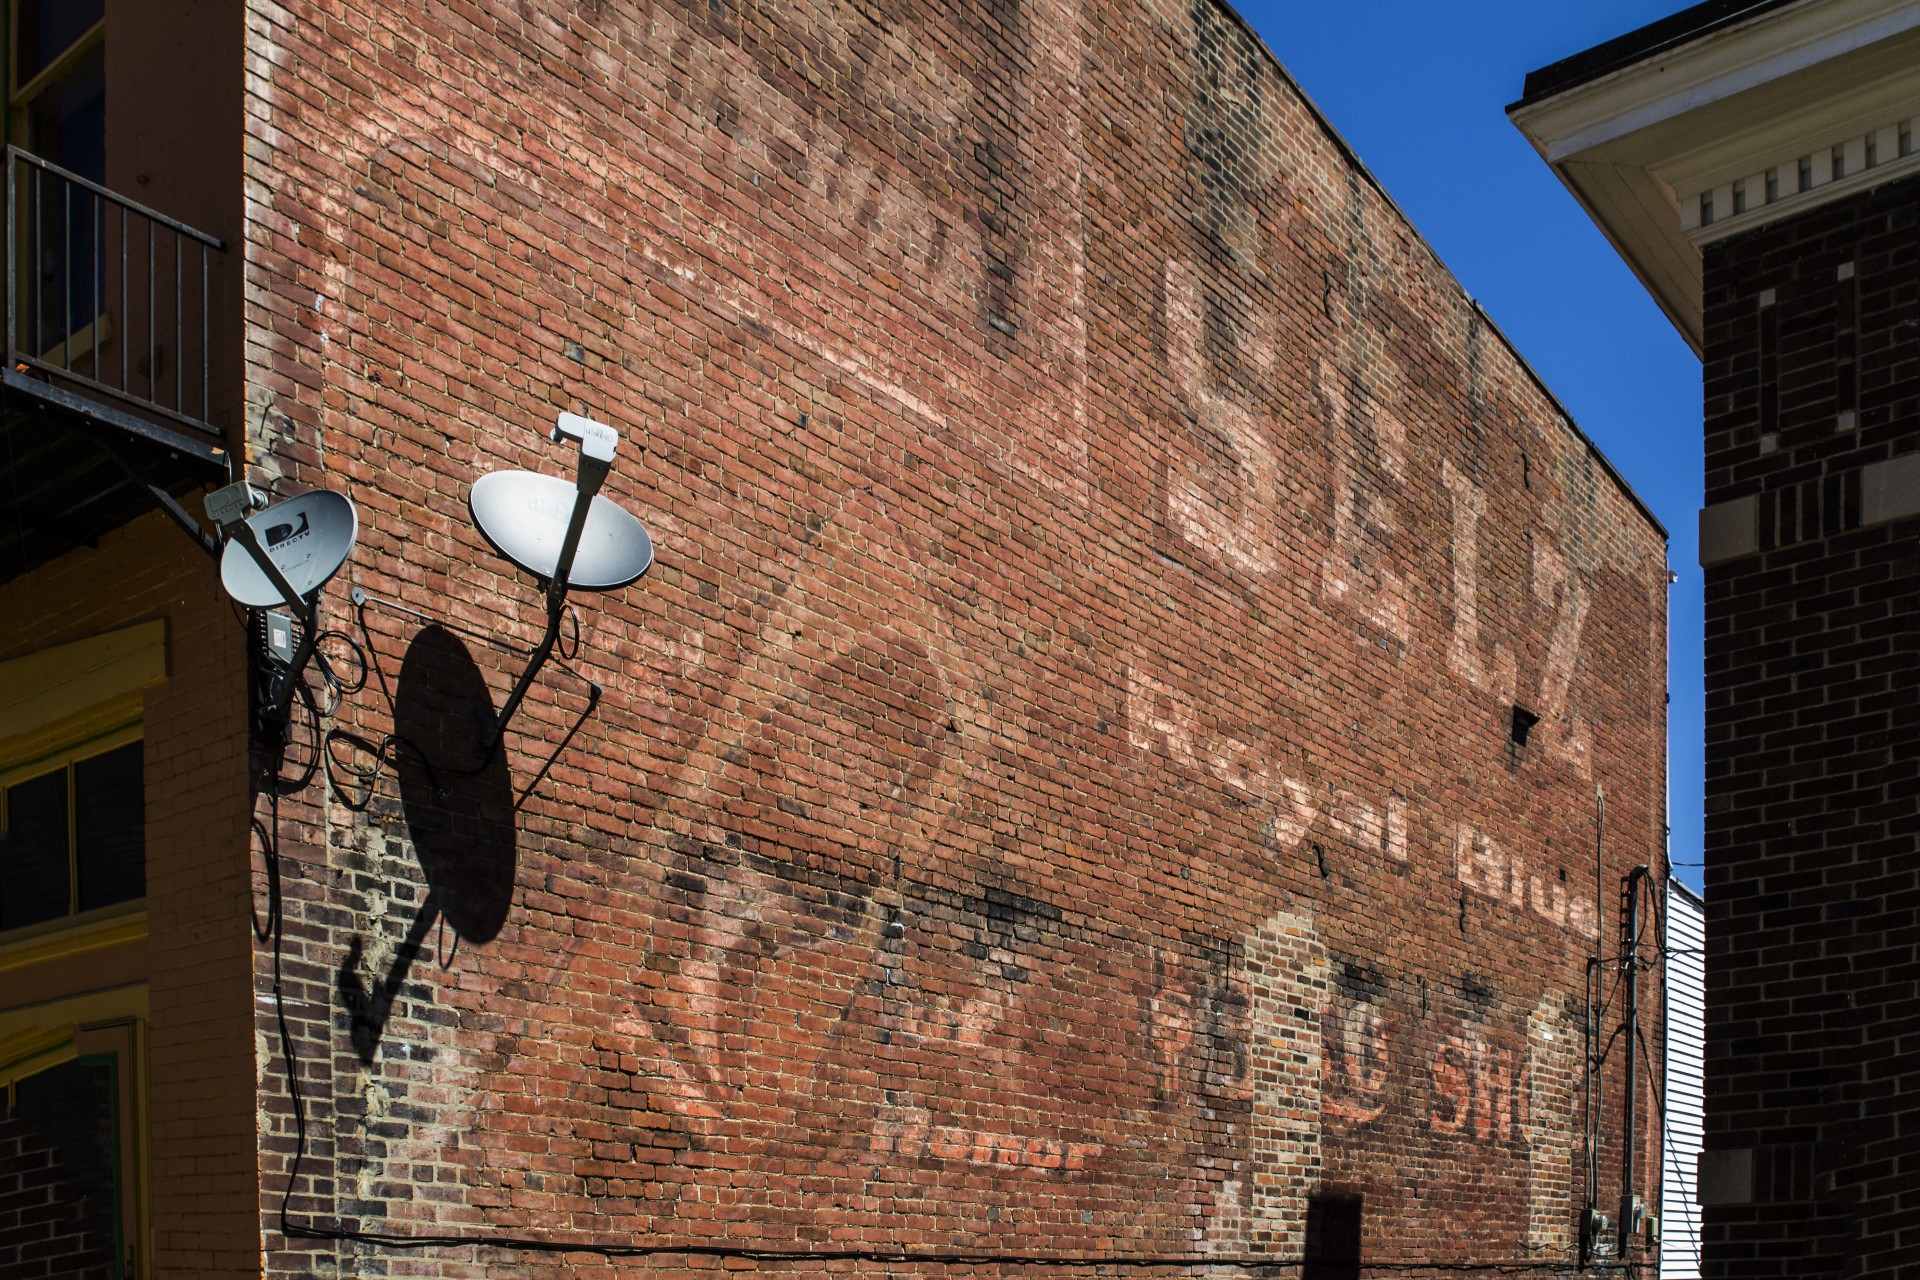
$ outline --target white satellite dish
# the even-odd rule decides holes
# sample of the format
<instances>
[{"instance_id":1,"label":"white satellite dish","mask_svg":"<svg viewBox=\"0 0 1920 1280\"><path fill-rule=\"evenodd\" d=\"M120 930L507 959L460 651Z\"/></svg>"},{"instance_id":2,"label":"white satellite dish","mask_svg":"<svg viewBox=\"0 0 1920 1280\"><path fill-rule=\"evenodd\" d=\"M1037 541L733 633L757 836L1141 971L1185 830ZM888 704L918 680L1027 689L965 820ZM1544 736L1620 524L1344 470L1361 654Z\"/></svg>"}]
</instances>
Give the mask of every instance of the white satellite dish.
<instances>
[{"instance_id":1,"label":"white satellite dish","mask_svg":"<svg viewBox=\"0 0 1920 1280\"><path fill-rule=\"evenodd\" d=\"M244 523L253 536L229 536L221 556L221 580L228 593L243 606L265 608L283 605L293 609L333 577L351 553L357 534L357 511L349 498L333 491L316 490L277 504L246 518ZM262 552L286 584L294 589L295 598L291 600L259 561Z\"/></svg>"},{"instance_id":2,"label":"white satellite dish","mask_svg":"<svg viewBox=\"0 0 1920 1280\"><path fill-rule=\"evenodd\" d=\"M498 715L487 751L496 750L507 726L535 678L554 650L569 589L609 590L629 586L652 566L654 555L650 537L638 518L598 492L610 472L619 442L614 428L574 414L561 413L551 434L553 442L574 441L579 445L576 480L523 471L494 472L477 479L469 493L470 510L481 532L502 556L544 581L547 611L547 627Z\"/></svg>"},{"instance_id":3,"label":"white satellite dish","mask_svg":"<svg viewBox=\"0 0 1920 1280\"><path fill-rule=\"evenodd\" d=\"M483 476L472 485L469 498L472 514L483 535L502 556L545 582L553 582L580 490L574 481L529 471L499 471ZM646 573L653 563L653 547L646 529L637 518L606 496L593 495L565 582L557 584L570 589L609 590L627 586Z\"/></svg>"}]
</instances>

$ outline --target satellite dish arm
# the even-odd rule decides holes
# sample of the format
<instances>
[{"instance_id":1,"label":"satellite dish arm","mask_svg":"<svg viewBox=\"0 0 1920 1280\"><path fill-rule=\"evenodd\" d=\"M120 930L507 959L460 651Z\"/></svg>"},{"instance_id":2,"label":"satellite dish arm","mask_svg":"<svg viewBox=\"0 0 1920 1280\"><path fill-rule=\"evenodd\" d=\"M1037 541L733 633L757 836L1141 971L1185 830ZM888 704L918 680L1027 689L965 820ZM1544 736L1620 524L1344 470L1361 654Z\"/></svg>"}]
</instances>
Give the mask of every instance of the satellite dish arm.
<instances>
[{"instance_id":1,"label":"satellite dish arm","mask_svg":"<svg viewBox=\"0 0 1920 1280\"><path fill-rule=\"evenodd\" d=\"M576 498L551 578L546 585L547 628L498 716L486 752L488 758L496 750L509 723L541 669L550 658L558 638L572 567L593 500L610 472L618 441L612 427L575 415L562 412L552 436L555 442L570 438L580 443Z\"/></svg>"},{"instance_id":2,"label":"satellite dish arm","mask_svg":"<svg viewBox=\"0 0 1920 1280\"><path fill-rule=\"evenodd\" d=\"M248 520L252 513L265 508L267 501L263 493L243 481L221 488L204 498L205 511L225 539L239 542L281 596L288 607L306 614L311 612L311 604L305 600L268 554Z\"/></svg>"},{"instance_id":3,"label":"satellite dish arm","mask_svg":"<svg viewBox=\"0 0 1920 1280\"><path fill-rule=\"evenodd\" d=\"M309 620L314 611L314 602L300 594L270 557L250 524L243 520L227 529L227 534L244 548L273 585L280 592L287 607L302 615L303 621Z\"/></svg>"},{"instance_id":4,"label":"satellite dish arm","mask_svg":"<svg viewBox=\"0 0 1920 1280\"><path fill-rule=\"evenodd\" d=\"M575 440L579 445L576 499L547 591L550 615L557 616L557 606L565 597L580 539L594 498L610 471L617 447L617 434L610 426L570 413L561 413L551 434L552 441Z\"/></svg>"},{"instance_id":5,"label":"satellite dish arm","mask_svg":"<svg viewBox=\"0 0 1920 1280\"><path fill-rule=\"evenodd\" d=\"M247 551L280 592L287 607L299 617L301 639L286 667L276 682L271 705L262 711L264 723L274 726L284 725L288 718L293 692L316 648L318 635L317 590L310 596L301 596L267 553L251 525L242 519L229 532Z\"/></svg>"},{"instance_id":6,"label":"satellite dish arm","mask_svg":"<svg viewBox=\"0 0 1920 1280\"><path fill-rule=\"evenodd\" d=\"M565 598L573 564L594 496L607 478L611 464L611 449L604 459L590 458L583 444L576 498L552 576L546 588L551 614Z\"/></svg>"},{"instance_id":7,"label":"satellite dish arm","mask_svg":"<svg viewBox=\"0 0 1920 1280\"><path fill-rule=\"evenodd\" d=\"M565 592L563 588L558 596L549 595L547 626L542 639L533 651L526 666L498 716L491 736L484 749L483 759L490 760L504 735L507 726L538 674L550 657L557 642L564 605Z\"/></svg>"}]
</instances>

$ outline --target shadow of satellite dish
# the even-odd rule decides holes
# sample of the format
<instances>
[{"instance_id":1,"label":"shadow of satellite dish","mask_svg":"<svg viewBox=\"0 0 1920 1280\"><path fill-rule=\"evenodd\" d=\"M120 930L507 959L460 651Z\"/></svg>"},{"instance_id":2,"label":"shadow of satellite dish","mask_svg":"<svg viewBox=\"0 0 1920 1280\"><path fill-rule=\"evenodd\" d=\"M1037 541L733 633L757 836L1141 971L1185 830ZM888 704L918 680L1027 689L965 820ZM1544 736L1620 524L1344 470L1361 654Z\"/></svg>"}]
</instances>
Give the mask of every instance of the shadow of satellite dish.
<instances>
[{"instance_id":1,"label":"shadow of satellite dish","mask_svg":"<svg viewBox=\"0 0 1920 1280\"><path fill-rule=\"evenodd\" d=\"M437 910L463 941L485 943L499 934L511 906L518 860L513 786L506 753L488 748L494 725L491 693L463 641L438 625L423 628L410 645L397 679L394 732L403 740L395 762L405 819L430 892L422 914Z\"/></svg>"}]
</instances>

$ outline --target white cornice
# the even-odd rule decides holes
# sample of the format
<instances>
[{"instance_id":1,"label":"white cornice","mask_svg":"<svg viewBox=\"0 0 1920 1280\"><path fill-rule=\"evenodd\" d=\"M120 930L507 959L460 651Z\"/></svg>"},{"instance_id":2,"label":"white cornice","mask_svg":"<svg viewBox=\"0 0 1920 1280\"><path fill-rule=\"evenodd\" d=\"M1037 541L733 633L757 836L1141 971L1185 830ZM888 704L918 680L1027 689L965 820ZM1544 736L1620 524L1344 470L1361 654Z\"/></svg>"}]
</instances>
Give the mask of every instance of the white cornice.
<instances>
[{"instance_id":1,"label":"white cornice","mask_svg":"<svg viewBox=\"0 0 1920 1280\"><path fill-rule=\"evenodd\" d=\"M1655 54L1557 94L1512 108L1512 119L1590 213L1692 344L1700 348L1700 246L1920 169L1920 0L1803 0Z\"/></svg>"},{"instance_id":2,"label":"white cornice","mask_svg":"<svg viewBox=\"0 0 1920 1280\"><path fill-rule=\"evenodd\" d=\"M1775 156L1775 162L1732 182L1714 183L1699 179L1675 189L1683 229L1694 244L1703 246L1764 224L1846 198L1856 192L1920 172L1919 118L1908 117L1863 133L1857 132L1801 151L1797 146Z\"/></svg>"},{"instance_id":3,"label":"white cornice","mask_svg":"<svg viewBox=\"0 0 1920 1280\"><path fill-rule=\"evenodd\" d=\"M1551 163L1647 129L1920 28L1920 6L1909 0L1804 0L1632 64L1539 102L1516 107L1511 116Z\"/></svg>"}]
</instances>

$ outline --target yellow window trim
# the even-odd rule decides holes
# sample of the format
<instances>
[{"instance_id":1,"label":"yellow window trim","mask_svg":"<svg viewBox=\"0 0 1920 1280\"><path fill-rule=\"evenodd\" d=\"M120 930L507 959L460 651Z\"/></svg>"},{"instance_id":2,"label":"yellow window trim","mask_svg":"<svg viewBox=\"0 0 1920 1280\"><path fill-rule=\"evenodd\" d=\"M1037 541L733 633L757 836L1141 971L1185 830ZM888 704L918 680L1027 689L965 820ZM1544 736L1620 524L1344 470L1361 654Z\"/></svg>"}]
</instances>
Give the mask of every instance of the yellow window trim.
<instances>
[{"instance_id":1,"label":"yellow window trim","mask_svg":"<svg viewBox=\"0 0 1920 1280\"><path fill-rule=\"evenodd\" d=\"M144 690L167 677L167 621L156 619L0 662L0 790L143 739ZM0 935L0 973L145 938L147 927L143 899L75 915L65 915ZM0 829L5 828L5 811L0 809Z\"/></svg>"},{"instance_id":2,"label":"yellow window trim","mask_svg":"<svg viewBox=\"0 0 1920 1280\"><path fill-rule=\"evenodd\" d=\"M140 717L143 691L167 677L168 641L166 619L153 620L0 662L0 774L48 757L63 747L118 727Z\"/></svg>"},{"instance_id":3,"label":"yellow window trim","mask_svg":"<svg viewBox=\"0 0 1920 1280\"><path fill-rule=\"evenodd\" d=\"M0 947L0 974L147 939L148 921L141 899L88 912L89 918L81 922L78 917L68 916L49 923L64 926L51 933L33 933Z\"/></svg>"},{"instance_id":4,"label":"yellow window trim","mask_svg":"<svg viewBox=\"0 0 1920 1280\"><path fill-rule=\"evenodd\" d=\"M12 762L0 765L0 789L142 739L144 731L137 694L98 707L82 716L63 721L32 736L32 746L48 748L29 755L11 742L0 759Z\"/></svg>"},{"instance_id":5,"label":"yellow window trim","mask_svg":"<svg viewBox=\"0 0 1920 1280\"><path fill-rule=\"evenodd\" d=\"M106 1053L115 1059L119 1131L117 1138L123 1181L122 1221L128 1243L137 1243L135 1268L131 1274L145 1280L155 1273L148 1123L149 1076L146 1028L150 1012L147 986L139 983L15 1011L0 1011L0 1099L20 1081L75 1059Z\"/></svg>"},{"instance_id":6,"label":"yellow window trim","mask_svg":"<svg viewBox=\"0 0 1920 1280\"><path fill-rule=\"evenodd\" d=\"M34 1075L77 1057L76 1035L77 1024L70 1023L52 1028L31 1027L0 1039L0 1090L5 1090L17 1081Z\"/></svg>"},{"instance_id":7,"label":"yellow window trim","mask_svg":"<svg viewBox=\"0 0 1920 1280\"><path fill-rule=\"evenodd\" d=\"M0 932L0 974L33 964L146 938L145 896ZM6 788L143 739L143 722L124 723L129 705L138 714L137 694L127 695L136 701L123 706L125 699L96 708L83 717L84 722L98 721L118 726L19 762L10 769L0 768L0 799L4 799ZM72 836L72 807L75 798L69 780L68 795L69 840ZM0 806L0 833L5 831L7 810ZM68 852L70 877L75 874L71 843ZM69 884L69 903L76 901L74 885ZM35 736L36 742L54 732Z\"/></svg>"},{"instance_id":8,"label":"yellow window trim","mask_svg":"<svg viewBox=\"0 0 1920 1280\"><path fill-rule=\"evenodd\" d=\"M141 982L16 1010L0 1010L0 1072L12 1070L8 1063L33 1055L34 1068L10 1078L21 1078L64 1060L44 1058L47 1053L58 1053L60 1039L83 1038L89 1026L119 1021L145 1021L150 1014L147 984Z\"/></svg>"}]
</instances>

